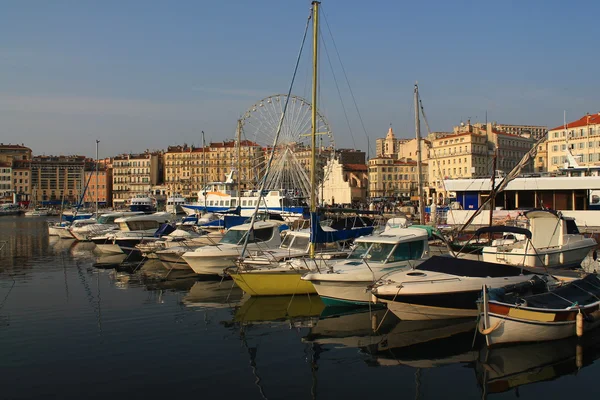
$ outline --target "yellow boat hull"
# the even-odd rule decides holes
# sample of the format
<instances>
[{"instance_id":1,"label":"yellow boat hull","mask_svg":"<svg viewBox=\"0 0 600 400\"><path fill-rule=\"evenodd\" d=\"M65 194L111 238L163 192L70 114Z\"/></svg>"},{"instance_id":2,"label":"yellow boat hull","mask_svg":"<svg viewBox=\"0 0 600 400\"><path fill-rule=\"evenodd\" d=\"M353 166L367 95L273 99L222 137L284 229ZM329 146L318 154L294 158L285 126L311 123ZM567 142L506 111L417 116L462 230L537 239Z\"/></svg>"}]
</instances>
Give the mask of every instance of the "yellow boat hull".
<instances>
[{"instance_id":1,"label":"yellow boat hull","mask_svg":"<svg viewBox=\"0 0 600 400\"><path fill-rule=\"evenodd\" d=\"M275 296L290 295L313 294L317 293L313 285L310 281L305 281L300 278L307 272L286 271L266 272L255 272L231 273L229 274L238 286L245 292L252 296Z\"/></svg>"}]
</instances>

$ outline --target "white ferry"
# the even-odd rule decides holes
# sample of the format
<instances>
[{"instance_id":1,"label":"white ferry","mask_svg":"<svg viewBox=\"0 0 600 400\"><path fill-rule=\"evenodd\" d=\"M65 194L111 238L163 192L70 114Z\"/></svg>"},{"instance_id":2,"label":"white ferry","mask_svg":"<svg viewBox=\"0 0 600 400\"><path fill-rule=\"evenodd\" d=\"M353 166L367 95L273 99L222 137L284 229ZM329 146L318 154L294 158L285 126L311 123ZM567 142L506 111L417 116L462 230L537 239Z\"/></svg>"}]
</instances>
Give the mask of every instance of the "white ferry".
<instances>
[{"instance_id":1,"label":"white ferry","mask_svg":"<svg viewBox=\"0 0 600 400\"><path fill-rule=\"evenodd\" d=\"M178 193L174 193L173 195L167 198L166 203L166 211L172 214L181 214L185 212L181 207L186 203L186 199L182 195Z\"/></svg>"},{"instance_id":2,"label":"white ferry","mask_svg":"<svg viewBox=\"0 0 600 400\"><path fill-rule=\"evenodd\" d=\"M253 214L260 197L258 190L244 191L239 197L232 178L233 172L228 175L226 182L215 182L207 184L204 189L198 192L198 201L194 203L190 203L181 205L186 214L191 215L198 214L204 212L214 212L218 213L227 212L240 208L240 215L249 217ZM280 189L273 189L269 190L265 190L260 201L259 211L277 213L281 214L283 217L296 218L301 216L306 205L304 199L295 197L286 190Z\"/></svg>"},{"instance_id":3,"label":"white ferry","mask_svg":"<svg viewBox=\"0 0 600 400\"><path fill-rule=\"evenodd\" d=\"M524 210L544 208L559 211L565 216L574 218L580 228L600 228L600 166L582 167L578 166L564 168L553 174L526 174L510 181L502 192L496 196L495 207L493 218L497 220L508 219L513 219L520 215ZM457 225L464 224L470 217L489 196L491 189L491 181L488 177L484 179L453 179L443 181L447 191L455 193L456 206L460 209L454 209L448 212L447 219L449 225ZM489 221L489 210L483 210L471 224L476 225L487 225ZM500 182L501 178L496 178L496 185Z\"/></svg>"}]
</instances>

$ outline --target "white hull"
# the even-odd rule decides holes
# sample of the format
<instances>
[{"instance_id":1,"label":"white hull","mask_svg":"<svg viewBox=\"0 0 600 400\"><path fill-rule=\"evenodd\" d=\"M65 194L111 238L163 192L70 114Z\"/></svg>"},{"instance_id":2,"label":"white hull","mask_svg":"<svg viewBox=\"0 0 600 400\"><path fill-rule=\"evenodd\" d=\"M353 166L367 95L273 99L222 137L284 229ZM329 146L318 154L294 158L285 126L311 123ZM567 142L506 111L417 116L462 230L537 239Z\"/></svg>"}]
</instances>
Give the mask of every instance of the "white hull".
<instances>
[{"instance_id":1,"label":"white hull","mask_svg":"<svg viewBox=\"0 0 600 400\"><path fill-rule=\"evenodd\" d=\"M91 237L102 236L110 232L117 231L118 229L117 225L109 224L111 225L96 224L85 227L87 229L77 228L72 228L71 233L77 240L82 241L89 241Z\"/></svg>"},{"instance_id":2,"label":"white hull","mask_svg":"<svg viewBox=\"0 0 600 400\"><path fill-rule=\"evenodd\" d=\"M63 227L59 228L55 228L56 230L57 236L58 236L62 239L74 239L74 237L69 230L68 227Z\"/></svg>"},{"instance_id":3,"label":"white hull","mask_svg":"<svg viewBox=\"0 0 600 400\"><path fill-rule=\"evenodd\" d=\"M311 281L320 297L333 301L337 301L356 304L368 304L371 300L371 293L367 287L373 283L372 281L344 282L328 281L319 281L313 280Z\"/></svg>"},{"instance_id":4,"label":"white hull","mask_svg":"<svg viewBox=\"0 0 600 400\"><path fill-rule=\"evenodd\" d=\"M191 255L183 256L183 259L187 262L189 266L196 274L207 275L218 275L222 274L225 268L234 266L236 261L239 256L238 252L225 251L220 254L198 256Z\"/></svg>"},{"instance_id":5,"label":"white hull","mask_svg":"<svg viewBox=\"0 0 600 400\"><path fill-rule=\"evenodd\" d=\"M59 236L59 233L60 227L53 226L49 226L48 228L48 232L49 236Z\"/></svg>"},{"instance_id":6,"label":"white hull","mask_svg":"<svg viewBox=\"0 0 600 400\"><path fill-rule=\"evenodd\" d=\"M106 244L96 244L96 248L99 252L107 254L124 254L122 250L117 244L108 243Z\"/></svg>"},{"instance_id":7,"label":"white hull","mask_svg":"<svg viewBox=\"0 0 600 400\"><path fill-rule=\"evenodd\" d=\"M546 249L537 249L537 253L532 250L525 252L525 249L515 249L511 252L503 252L487 247L483 249L482 256L483 261L516 266L522 266L530 268L541 267L555 268L558 267L579 265L597 245L592 238L591 240L571 245L555 247Z\"/></svg>"},{"instance_id":8,"label":"white hull","mask_svg":"<svg viewBox=\"0 0 600 400\"><path fill-rule=\"evenodd\" d=\"M442 308L396 302L387 301L383 301L379 301L386 303L388 309L392 312L399 318L403 320L412 320L416 321L423 320L442 319L476 317L478 313L478 309Z\"/></svg>"},{"instance_id":9,"label":"white hull","mask_svg":"<svg viewBox=\"0 0 600 400\"><path fill-rule=\"evenodd\" d=\"M489 313L488 316L489 322L485 325L491 327L495 327L498 323L498 327L486 336L486 341L489 346L512 343L525 342L547 341L571 337L576 335L576 326L575 321L555 322L522 321ZM600 320L592 323L584 322L584 331L590 330L600 325ZM483 315L480 324L480 329L484 328Z\"/></svg>"}]
</instances>

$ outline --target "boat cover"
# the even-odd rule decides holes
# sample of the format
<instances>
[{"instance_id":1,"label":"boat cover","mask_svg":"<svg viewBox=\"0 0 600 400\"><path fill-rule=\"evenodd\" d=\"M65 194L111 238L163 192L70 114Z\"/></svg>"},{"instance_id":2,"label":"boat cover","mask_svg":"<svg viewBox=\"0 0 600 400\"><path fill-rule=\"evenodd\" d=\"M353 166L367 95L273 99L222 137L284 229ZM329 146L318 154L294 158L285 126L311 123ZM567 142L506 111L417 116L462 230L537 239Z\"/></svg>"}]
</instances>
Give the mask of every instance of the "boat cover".
<instances>
[{"instance_id":1,"label":"boat cover","mask_svg":"<svg viewBox=\"0 0 600 400\"><path fill-rule=\"evenodd\" d=\"M485 233L509 233L522 234L526 236L527 238L531 239L532 235L531 231L525 228L510 226L498 225L500 226L490 226L479 228L475 233L476 236L479 236Z\"/></svg>"},{"instance_id":2,"label":"boat cover","mask_svg":"<svg viewBox=\"0 0 600 400\"><path fill-rule=\"evenodd\" d=\"M311 224L310 237L311 243L329 243L353 239L362 236L372 234L374 227L370 226L359 225L359 227L342 229L330 231L324 231L321 226L319 220L319 216L315 213L311 213Z\"/></svg>"},{"instance_id":3,"label":"boat cover","mask_svg":"<svg viewBox=\"0 0 600 400\"><path fill-rule=\"evenodd\" d=\"M522 297L520 300L525 302L527 307L550 309L563 309L574 306L578 306L582 307L599 301L600 297L600 279L594 274L590 274L584 278L570 282L552 291L540 294Z\"/></svg>"},{"instance_id":4,"label":"boat cover","mask_svg":"<svg viewBox=\"0 0 600 400\"><path fill-rule=\"evenodd\" d=\"M464 259L445 256L433 256L416 267L417 270L442 273L459 276L474 277L497 277L526 275L531 274L531 272L512 266L481 261Z\"/></svg>"}]
</instances>

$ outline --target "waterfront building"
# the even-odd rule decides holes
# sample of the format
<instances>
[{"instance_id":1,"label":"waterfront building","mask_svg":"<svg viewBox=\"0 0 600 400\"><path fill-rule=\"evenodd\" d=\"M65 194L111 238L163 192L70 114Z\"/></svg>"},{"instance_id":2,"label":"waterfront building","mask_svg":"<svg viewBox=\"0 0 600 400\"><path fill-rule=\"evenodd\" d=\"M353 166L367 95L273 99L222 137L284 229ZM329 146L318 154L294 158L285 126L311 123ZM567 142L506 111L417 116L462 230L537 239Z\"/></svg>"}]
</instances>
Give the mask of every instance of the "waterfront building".
<instances>
[{"instance_id":1,"label":"waterfront building","mask_svg":"<svg viewBox=\"0 0 600 400\"><path fill-rule=\"evenodd\" d=\"M83 156L74 155L72 156L34 156L31 161L31 177L30 181L31 193L31 200L39 204L48 205L60 205L63 199L67 203L76 204L82 195L85 186L84 175L85 162L86 158ZM22 178L24 185L27 180L25 176L19 177L19 185L20 187Z\"/></svg>"},{"instance_id":2,"label":"waterfront building","mask_svg":"<svg viewBox=\"0 0 600 400\"><path fill-rule=\"evenodd\" d=\"M96 191L98 195L97 199L100 207L112 207L112 168L108 168L106 164L102 163L99 163L98 168L98 173L96 178L96 171L95 162L87 162L84 174L85 183L88 183L88 188L84 196L84 203L89 206L94 206L96 202Z\"/></svg>"},{"instance_id":3,"label":"waterfront building","mask_svg":"<svg viewBox=\"0 0 600 400\"><path fill-rule=\"evenodd\" d=\"M133 197L140 195L150 195L151 187L160 183L161 177L160 172L162 169L161 164L163 157L162 152L147 152L140 154L124 154L114 157L113 162L112 188L113 194L112 202L114 207L122 207Z\"/></svg>"},{"instance_id":4,"label":"waterfront building","mask_svg":"<svg viewBox=\"0 0 600 400\"><path fill-rule=\"evenodd\" d=\"M12 163L8 162L0 162L0 203L11 202L13 201L13 196L12 173Z\"/></svg>"},{"instance_id":5,"label":"waterfront building","mask_svg":"<svg viewBox=\"0 0 600 400\"><path fill-rule=\"evenodd\" d=\"M337 152L335 156L328 161L325 167L325 175L322 187L322 200L324 205L356 205L362 203L366 203L368 184L368 170L365 161L365 153L361 151L351 150L342 150Z\"/></svg>"},{"instance_id":6,"label":"waterfront building","mask_svg":"<svg viewBox=\"0 0 600 400\"><path fill-rule=\"evenodd\" d=\"M12 183L12 190L16 195L16 201L22 204L26 204L30 200L31 192L31 159L26 160L14 160L12 163L12 172L13 176Z\"/></svg>"},{"instance_id":7,"label":"waterfront building","mask_svg":"<svg viewBox=\"0 0 600 400\"><path fill-rule=\"evenodd\" d=\"M12 164L13 161L26 160L31 160L32 156L32 150L24 145L12 144L8 144L0 143L0 163L8 163Z\"/></svg>"},{"instance_id":8,"label":"waterfront building","mask_svg":"<svg viewBox=\"0 0 600 400\"><path fill-rule=\"evenodd\" d=\"M190 199L196 198L197 194L207 183L225 181L227 175L237 169L237 154L236 141L228 141L213 143L205 147L198 148L185 144L181 146L169 146L164 156L164 182L168 189L168 196L178 193L184 197ZM265 158L265 150L257 144L247 140L242 140L240 148L240 172L241 182L240 186L242 190L254 188L259 180L259 172L264 168Z\"/></svg>"},{"instance_id":9,"label":"waterfront building","mask_svg":"<svg viewBox=\"0 0 600 400\"><path fill-rule=\"evenodd\" d=\"M538 148L534 163L534 172L539 173L547 172L548 168L548 141L546 140L538 145Z\"/></svg>"},{"instance_id":10,"label":"waterfront building","mask_svg":"<svg viewBox=\"0 0 600 400\"><path fill-rule=\"evenodd\" d=\"M451 134L440 135L432 139L429 154L429 181L431 185L431 193L435 192L440 197L447 197L448 193L444 186L443 181L449 179L461 179L488 178L492 176L494 155L497 154L496 161L496 169L508 172L514 168L531 148L535 142L535 138L526 133L521 135L513 134L497 130L495 125L491 123L484 124L478 123L472 125L469 121L465 124L455 127ZM522 172L533 172L533 162L523 168Z\"/></svg>"},{"instance_id":11,"label":"waterfront building","mask_svg":"<svg viewBox=\"0 0 600 400\"><path fill-rule=\"evenodd\" d=\"M417 162L413 160L405 159L395 159L388 155L383 157L376 157L369 160L368 171L369 194L371 198L393 198L399 200L414 200L418 201L418 185ZM428 162L422 162L422 180L425 194L427 199L428 183Z\"/></svg>"},{"instance_id":12,"label":"waterfront building","mask_svg":"<svg viewBox=\"0 0 600 400\"><path fill-rule=\"evenodd\" d=\"M418 148L417 147L417 139L416 138L412 139L401 139L398 141L396 157L398 159L409 159L416 160ZM429 149L431 146L431 142L426 139L421 139L421 161L427 161L429 156Z\"/></svg>"},{"instance_id":13,"label":"waterfront building","mask_svg":"<svg viewBox=\"0 0 600 400\"><path fill-rule=\"evenodd\" d=\"M502 124L497 123L493 122L492 125L497 131L506 132L506 133L520 136L523 135L529 135L537 141L538 140L547 134L548 130L547 126L529 125L524 125Z\"/></svg>"},{"instance_id":14,"label":"waterfront building","mask_svg":"<svg viewBox=\"0 0 600 400\"><path fill-rule=\"evenodd\" d=\"M548 172L554 172L566 166L573 166L567 163L567 148L569 148L577 163L581 166L591 166L600 164L600 113L596 114L587 114L577 120L569 122L565 125L560 126L553 128L548 131L547 152L548 165L547 166Z\"/></svg>"}]
</instances>

